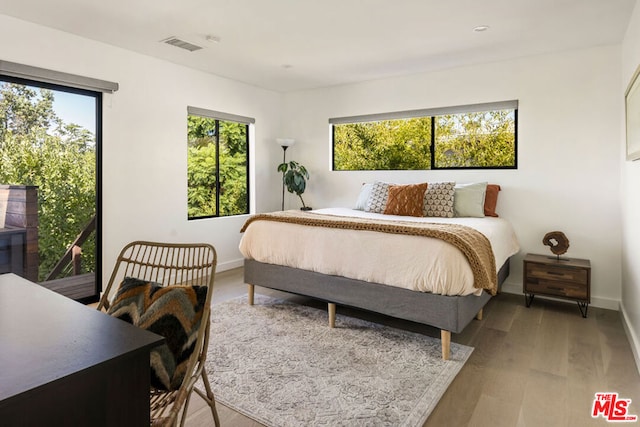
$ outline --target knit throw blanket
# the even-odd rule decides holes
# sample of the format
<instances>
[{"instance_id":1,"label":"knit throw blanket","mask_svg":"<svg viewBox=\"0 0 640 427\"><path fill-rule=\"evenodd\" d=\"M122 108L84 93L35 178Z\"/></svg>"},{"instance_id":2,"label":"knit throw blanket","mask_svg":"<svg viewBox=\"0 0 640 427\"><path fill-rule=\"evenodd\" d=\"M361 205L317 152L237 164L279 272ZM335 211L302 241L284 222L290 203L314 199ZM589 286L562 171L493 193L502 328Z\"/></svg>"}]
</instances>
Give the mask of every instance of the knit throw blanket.
<instances>
[{"instance_id":1,"label":"knit throw blanket","mask_svg":"<svg viewBox=\"0 0 640 427\"><path fill-rule=\"evenodd\" d=\"M485 289L492 295L497 294L497 278L495 260L489 240L481 233L473 228L458 224L424 223L370 219L350 217L338 217L308 212L292 210L288 211L258 214L250 217L241 228L242 233L255 221L272 221L319 227L342 229L372 231L386 233L420 236L440 239L453 245L465 255L471 267L474 277L474 287L478 289Z\"/></svg>"}]
</instances>

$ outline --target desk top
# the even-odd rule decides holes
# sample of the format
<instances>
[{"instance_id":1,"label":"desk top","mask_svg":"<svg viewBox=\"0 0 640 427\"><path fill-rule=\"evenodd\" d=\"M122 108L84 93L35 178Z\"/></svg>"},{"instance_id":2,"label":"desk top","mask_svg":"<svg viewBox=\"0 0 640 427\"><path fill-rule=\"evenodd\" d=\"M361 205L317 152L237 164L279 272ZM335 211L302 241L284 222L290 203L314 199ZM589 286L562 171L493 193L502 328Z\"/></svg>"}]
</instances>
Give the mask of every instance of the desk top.
<instances>
[{"instance_id":1,"label":"desk top","mask_svg":"<svg viewBox=\"0 0 640 427\"><path fill-rule=\"evenodd\" d=\"M0 402L86 369L144 351L148 353L150 349L163 342L163 338L79 303L13 274L1 274L0 279Z\"/></svg>"}]
</instances>

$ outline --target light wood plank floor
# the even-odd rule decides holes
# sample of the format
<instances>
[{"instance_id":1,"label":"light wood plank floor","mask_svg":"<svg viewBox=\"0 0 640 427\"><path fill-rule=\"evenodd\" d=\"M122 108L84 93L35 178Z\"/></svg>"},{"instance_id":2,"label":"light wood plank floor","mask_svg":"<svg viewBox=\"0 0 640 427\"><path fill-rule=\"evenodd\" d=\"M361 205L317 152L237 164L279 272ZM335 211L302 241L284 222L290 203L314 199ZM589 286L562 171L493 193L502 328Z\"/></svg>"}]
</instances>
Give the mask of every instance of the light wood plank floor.
<instances>
[{"instance_id":1,"label":"light wood plank floor","mask_svg":"<svg viewBox=\"0 0 640 427\"><path fill-rule=\"evenodd\" d=\"M523 295L501 294L491 300L485 308L483 321L474 320L461 334L452 334L452 341L476 347L471 357L444 395L424 426L597 426L608 424L601 418L591 419L591 408L595 392L618 392L621 398L632 399L629 412L640 417L640 378L618 312L590 307L588 319L582 319L576 304L557 302L536 298L530 308L525 307ZM242 268L217 273L213 301L213 311L217 303L245 294L246 290L242 277ZM368 313L338 307L338 313L351 315L438 337L440 332L432 328ZM211 413L194 392L186 425L192 427L213 425ZM218 403L218 410L222 426L245 427L258 427L260 424ZM297 302L327 308L307 299L256 287L258 293L293 299Z\"/></svg>"}]
</instances>

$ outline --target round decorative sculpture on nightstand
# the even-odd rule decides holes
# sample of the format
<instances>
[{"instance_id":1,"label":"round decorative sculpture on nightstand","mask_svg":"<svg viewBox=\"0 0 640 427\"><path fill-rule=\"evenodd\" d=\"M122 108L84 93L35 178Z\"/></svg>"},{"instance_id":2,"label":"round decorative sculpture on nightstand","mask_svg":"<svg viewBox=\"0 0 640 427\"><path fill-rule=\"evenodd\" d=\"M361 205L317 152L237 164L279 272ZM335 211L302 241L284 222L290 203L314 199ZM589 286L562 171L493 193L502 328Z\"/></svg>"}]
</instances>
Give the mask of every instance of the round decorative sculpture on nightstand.
<instances>
[{"instance_id":1,"label":"round decorative sculpture on nightstand","mask_svg":"<svg viewBox=\"0 0 640 427\"><path fill-rule=\"evenodd\" d=\"M553 231L546 233L542 241L544 245L549 246L552 253L556 255L559 259L560 255L566 253L569 247L569 240L563 232L559 231Z\"/></svg>"}]
</instances>

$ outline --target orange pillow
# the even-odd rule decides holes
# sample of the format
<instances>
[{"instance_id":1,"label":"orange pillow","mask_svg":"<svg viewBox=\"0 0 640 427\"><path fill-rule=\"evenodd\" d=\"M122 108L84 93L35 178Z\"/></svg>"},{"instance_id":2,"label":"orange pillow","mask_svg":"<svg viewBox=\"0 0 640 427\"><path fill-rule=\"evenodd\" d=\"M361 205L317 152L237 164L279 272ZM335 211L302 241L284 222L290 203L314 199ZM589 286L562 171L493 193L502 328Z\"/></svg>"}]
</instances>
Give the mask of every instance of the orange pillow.
<instances>
[{"instance_id":1,"label":"orange pillow","mask_svg":"<svg viewBox=\"0 0 640 427\"><path fill-rule=\"evenodd\" d=\"M495 211L497 203L498 195L499 191L501 191L501 186L494 184L488 184L486 188L485 200L484 205L484 212L485 216L498 217L499 215Z\"/></svg>"},{"instance_id":2,"label":"orange pillow","mask_svg":"<svg viewBox=\"0 0 640 427\"><path fill-rule=\"evenodd\" d=\"M401 185L389 185L388 199L384 210L384 214L394 215L413 216L422 217L423 213L424 195L427 189L428 183L421 184Z\"/></svg>"}]
</instances>

